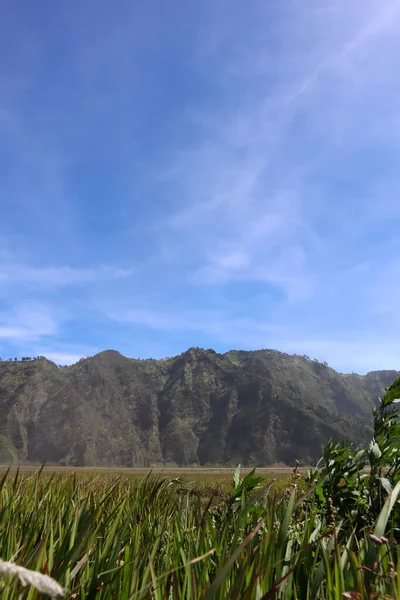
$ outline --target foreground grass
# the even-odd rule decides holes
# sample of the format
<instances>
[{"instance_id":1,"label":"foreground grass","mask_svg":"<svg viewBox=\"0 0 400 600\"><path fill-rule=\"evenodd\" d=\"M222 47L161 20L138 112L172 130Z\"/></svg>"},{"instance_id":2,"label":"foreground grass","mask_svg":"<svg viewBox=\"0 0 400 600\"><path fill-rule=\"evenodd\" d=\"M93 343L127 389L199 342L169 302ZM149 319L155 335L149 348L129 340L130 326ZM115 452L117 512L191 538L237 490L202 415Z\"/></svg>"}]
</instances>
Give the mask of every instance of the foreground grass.
<instances>
[{"instance_id":1,"label":"foreground grass","mask_svg":"<svg viewBox=\"0 0 400 600\"><path fill-rule=\"evenodd\" d=\"M258 481L251 474L243 480L237 474L234 491L231 478L194 480L186 475L184 480L153 474L146 476L116 476L112 473L90 474L47 474L41 471L3 475L0 485L0 556L30 569L49 574L68 590L66 598L143 599L241 598L248 599L281 598L368 598L400 596L399 550L391 532L383 539L388 515L384 513L374 531L368 530L342 538L340 525L331 519L326 521L314 513L312 503L301 495L298 474L275 481ZM3 578L0 582L1 599L34 598L42 597L33 587L22 588L18 581Z\"/></svg>"}]
</instances>

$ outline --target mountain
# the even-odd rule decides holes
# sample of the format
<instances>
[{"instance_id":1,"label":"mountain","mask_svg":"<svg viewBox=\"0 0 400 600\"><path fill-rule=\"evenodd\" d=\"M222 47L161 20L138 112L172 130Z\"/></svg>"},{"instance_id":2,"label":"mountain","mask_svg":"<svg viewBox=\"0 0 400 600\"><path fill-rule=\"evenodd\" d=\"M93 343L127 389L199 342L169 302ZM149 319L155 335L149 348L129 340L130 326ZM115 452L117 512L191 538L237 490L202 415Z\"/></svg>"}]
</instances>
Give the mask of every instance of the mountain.
<instances>
[{"instance_id":1,"label":"mountain","mask_svg":"<svg viewBox=\"0 0 400 600\"><path fill-rule=\"evenodd\" d=\"M365 376L340 374L319 362L270 350L246 352L236 350L221 355L212 350L192 348L179 356L160 360L139 360L126 358L116 351L108 350L63 369L44 358L21 362L0 361L0 463L23 461L38 463L45 461L71 465L148 466L154 464L174 464L267 465L279 462L290 464L296 459L308 464L319 458L322 446L331 438L360 443L370 434L371 409L377 397L400 374L395 371L376 371Z\"/></svg>"}]
</instances>

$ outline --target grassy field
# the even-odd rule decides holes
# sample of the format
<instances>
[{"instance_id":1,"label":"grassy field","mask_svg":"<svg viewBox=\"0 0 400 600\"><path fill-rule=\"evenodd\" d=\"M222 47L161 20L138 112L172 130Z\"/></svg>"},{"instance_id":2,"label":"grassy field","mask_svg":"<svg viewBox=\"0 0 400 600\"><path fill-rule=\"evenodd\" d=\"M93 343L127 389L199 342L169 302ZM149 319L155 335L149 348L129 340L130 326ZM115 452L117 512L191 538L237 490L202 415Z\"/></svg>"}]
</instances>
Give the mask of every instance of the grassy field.
<instances>
[{"instance_id":1,"label":"grassy field","mask_svg":"<svg viewBox=\"0 0 400 600\"><path fill-rule=\"evenodd\" d=\"M354 598L399 597L397 546L391 541L377 543L363 533L358 536L340 538L340 527L327 512L327 519L316 511L308 488L299 471L263 469L256 473L219 469L167 470L161 473L147 473L137 469L70 469L49 467L38 471L32 468L4 472L0 482L0 558L50 576L62 586L65 598L144 599L204 599L339 598L355 590L362 595L344 596ZM19 579L5 576L0 581L1 600L45 598L32 586L23 587ZM364 581L364 568L376 572L370 583Z\"/></svg>"},{"instance_id":2,"label":"grassy field","mask_svg":"<svg viewBox=\"0 0 400 600\"><path fill-rule=\"evenodd\" d=\"M85 482L89 484L96 480L105 486L114 484L117 479L126 483L130 480L139 481L150 474L154 476L177 482L182 490L189 490L197 493L204 503L213 497L214 501L225 499L233 492L233 478L235 469L227 468L154 468L150 470L145 468L75 467L45 466L25 466L16 467L0 467L0 476L8 471L10 476L14 476L18 472L24 476L34 475L40 471L42 479L55 475L67 477L74 474L80 483ZM290 480L291 468L257 468L257 476L261 477L265 483L275 482L275 489L282 489ZM251 469L243 467L242 472L243 476L249 473ZM306 469L302 468L298 471L306 474Z\"/></svg>"},{"instance_id":3,"label":"grassy field","mask_svg":"<svg viewBox=\"0 0 400 600\"><path fill-rule=\"evenodd\" d=\"M18 470L23 473L34 473L41 469L44 473L50 473L69 474L73 473L94 475L99 474L113 475L138 476L147 475L150 471L155 474L161 474L169 477L186 476L196 476L200 478L206 478L217 476L232 478L236 468L212 467L198 467L194 468L176 467L131 468L119 467L70 467L54 465L44 465L43 470L41 465L22 465L16 466L0 465L0 473L5 473L6 471L15 472ZM257 472L260 476L269 477L289 475L292 470L290 467L257 467ZM244 467L241 470L244 475L253 469ZM307 467L299 467L299 471L307 472Z\"/></svg>"}]
</instances>

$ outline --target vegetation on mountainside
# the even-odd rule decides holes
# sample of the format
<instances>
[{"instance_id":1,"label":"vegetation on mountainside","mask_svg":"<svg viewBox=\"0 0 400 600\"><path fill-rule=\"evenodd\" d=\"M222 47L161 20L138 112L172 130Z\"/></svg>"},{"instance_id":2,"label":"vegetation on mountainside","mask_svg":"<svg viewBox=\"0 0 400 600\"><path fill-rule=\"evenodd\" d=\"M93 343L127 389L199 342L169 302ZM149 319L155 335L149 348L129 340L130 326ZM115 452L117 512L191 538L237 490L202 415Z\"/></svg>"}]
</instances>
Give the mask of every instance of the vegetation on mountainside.
<instances>
[{"instance_id":1,"label":"vegetation on mountainside","mask_svg":"<svg viewBox=\"0 0 400 600\"><path fill-rule=\"evenodd\" d=\"M324 451L324 466L309 474L308 482L302 482L296 467L282 494L273 481L266 482L252 471L244 477L236 470L231 489L217 499L200 497L180 481L149 475L140 479L116 479L111 486L107 478L80 478L75 475L47 477L41 472L26 476L5 474L0 483L0 539L1 557L33 570L49 574L64 587L66 598L145 599L279 599L400 598L400 566L398 544L400 533L400 463L398 449L400 433L397 410L400 382L399 378L389 389L374 414L373 438L367 447L357 451L352 446L329 444ZM34 588L22 588L17 580L4 576L0 581L0 593L3 600L39 597Z\"/></svg>"},{"instance_id":2,"label":"vegetation on mountainside","mask_svg":"<svg viewBox=\"0 0 400 600\"><path fill-rule=\"evenodd\" d=\"M236 351L221 355L213 351L193 348L179 356L158 361L129 359L114 351L106 351L62 370L46 359L20 362L0 362L0 464L21 461L40 463L44 461L67 465L105 466L198 465L268 465L280 462L290 465L298 458L305 465L315 463L328 439L349 441L355 438L361 443L368 438L371 425L371 406L395 372L376 372L366 376L342 375L322 363L269 350L252 352Z\"/></svg>"}]
</instances>

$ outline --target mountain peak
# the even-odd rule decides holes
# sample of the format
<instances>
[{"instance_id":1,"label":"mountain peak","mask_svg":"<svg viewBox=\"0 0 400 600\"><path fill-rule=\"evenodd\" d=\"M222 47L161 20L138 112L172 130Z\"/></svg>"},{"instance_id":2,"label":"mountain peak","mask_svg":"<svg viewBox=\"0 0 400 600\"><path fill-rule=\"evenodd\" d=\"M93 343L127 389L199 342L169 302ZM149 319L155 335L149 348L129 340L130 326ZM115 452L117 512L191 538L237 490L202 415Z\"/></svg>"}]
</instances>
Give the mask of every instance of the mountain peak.
<instances>
[{"instance_id":1,"label":"mountain peak","mask_svg":"<svg viewBox=\"0 0 400 600\"><path fill-rule=\"evenodd\" d=\"M113 361L118 360L129 360L125 356L120 353L119 351L111 349L106 349L93 356L93 358L103 360Z\"/></svg>"}]
</instances>

